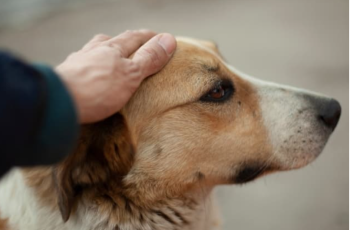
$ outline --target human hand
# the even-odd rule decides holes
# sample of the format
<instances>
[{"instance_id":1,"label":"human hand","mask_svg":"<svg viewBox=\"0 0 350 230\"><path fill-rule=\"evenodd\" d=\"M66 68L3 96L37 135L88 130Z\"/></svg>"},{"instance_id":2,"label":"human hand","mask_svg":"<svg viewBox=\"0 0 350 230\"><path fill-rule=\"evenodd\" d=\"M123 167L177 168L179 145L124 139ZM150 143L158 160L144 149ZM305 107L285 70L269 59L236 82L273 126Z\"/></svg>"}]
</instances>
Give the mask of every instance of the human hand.
<instances>
[{"instance_id":1,"label":"human hand","mask_svg":"<svg viewBox=\"0 0 350 230\"><path fill-rule=\"evenodd\" d=\"M70 55L63 63L56 67L56 72L59 74L71 93L76 106L79 120L80 123L92 123L103 119L119 111L127 102L140 84L144 78L157 72L167 63L175 50L176 46L176 42L173 36L169 34L157 34L151 31L145 30L127 31L115 37L111 37L106 35L101 34L97 35L80 50ZM134 57L129 58L132 53Z\"/></svg>"}]
</instances>

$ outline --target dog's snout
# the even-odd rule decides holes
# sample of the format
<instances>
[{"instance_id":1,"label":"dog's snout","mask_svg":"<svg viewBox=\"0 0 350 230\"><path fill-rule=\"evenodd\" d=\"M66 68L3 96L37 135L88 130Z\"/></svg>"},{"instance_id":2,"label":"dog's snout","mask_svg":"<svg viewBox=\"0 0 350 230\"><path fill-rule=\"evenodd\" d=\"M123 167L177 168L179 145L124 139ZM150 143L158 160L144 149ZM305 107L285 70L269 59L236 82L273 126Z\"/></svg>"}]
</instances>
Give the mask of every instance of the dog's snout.
<instances>
[{"instance_id":1,"label":"dog's snout","mask_svg":"<svg viewBox=\"0 0 350 230\"><path fill-rule=\"evenodd\" d=\"M341 107L338 101L332 99L328 101L323 103L324 104L317 109L319 109L318 113L318 119L325 125L329 128L333 130L334 130L337 125L338 122L341 114Z\"/></svg>"}]
</instances>

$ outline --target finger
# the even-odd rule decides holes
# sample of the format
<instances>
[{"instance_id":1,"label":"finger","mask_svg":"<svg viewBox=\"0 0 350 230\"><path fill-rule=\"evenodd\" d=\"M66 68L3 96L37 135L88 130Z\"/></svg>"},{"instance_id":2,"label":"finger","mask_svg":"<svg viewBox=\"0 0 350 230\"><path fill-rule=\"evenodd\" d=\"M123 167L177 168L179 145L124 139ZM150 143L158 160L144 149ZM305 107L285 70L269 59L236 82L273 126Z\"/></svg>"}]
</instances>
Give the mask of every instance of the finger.
<instances>
[{"instance_id":1,"label":"finger","mask_svg":"<svg viewBox=\"0 0 350 230\"><path fill-rule=\"evenodd\" d=\"M166 34L160 34L156 36L151 39L146 43L138 50L136 52L132 60L140 66L142 77L142 79L146 77L159 71L170 59L176 48L176 41L174 37L170 34L164 33Z\"/></svg>"},{"instance_id":2,"label":"finger","mask_svg":"<svg viewBox=\"0 0 350 230\"><path fill-rule=\"evenodd\" d=\"M156 35L156 33L152 31L148 30L138 30L136 31L127 31L107 41L108 44L112 46L117 48L120 52L122 57L127 58L139 48L150 39Z\"/></svg>"},{"instance_id":3,"label":"finger","mask_svg":"<svg viewBox=\"0 0 350 230\"><path fill-rule=\"evenodd\" d=\"M86 43L82 49L83 50L88 50L95 46L95 45L108 40L112 38L111 37L107 35L103 34L99 34L95 35L87 44Z\"/></svg>"}]
</instances>

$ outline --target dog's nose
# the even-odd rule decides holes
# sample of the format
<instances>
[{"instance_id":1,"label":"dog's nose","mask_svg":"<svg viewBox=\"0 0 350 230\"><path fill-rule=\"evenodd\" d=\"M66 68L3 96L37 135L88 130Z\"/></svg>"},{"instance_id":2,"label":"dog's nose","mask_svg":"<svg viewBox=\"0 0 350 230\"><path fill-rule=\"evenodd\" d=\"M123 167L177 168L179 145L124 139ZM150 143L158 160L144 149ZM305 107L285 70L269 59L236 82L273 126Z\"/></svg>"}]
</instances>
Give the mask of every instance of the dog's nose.
<instances>
[{"instance_id":1,"label":"dog's nose","mask_svg":"<svg viewBox=\"0 0 350 230\"><path fill-rule=\"evenodd\" d=\"M338 101L332 99L324 103L319 109L318 119L325 125L329 128L333 130L334 130L337 125L338 122L341 114L341 107Z\"/></svg>"}]
</instances>

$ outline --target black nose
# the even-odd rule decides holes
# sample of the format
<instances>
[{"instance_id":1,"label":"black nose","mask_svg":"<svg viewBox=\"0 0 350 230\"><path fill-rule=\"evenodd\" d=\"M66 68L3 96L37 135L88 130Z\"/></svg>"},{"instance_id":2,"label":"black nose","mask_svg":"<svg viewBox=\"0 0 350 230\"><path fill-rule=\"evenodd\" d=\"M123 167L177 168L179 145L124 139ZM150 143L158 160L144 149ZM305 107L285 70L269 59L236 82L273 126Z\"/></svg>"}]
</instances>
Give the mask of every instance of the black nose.
<instances>
[{"instance_id":1,"label":"black nose","mask_svg":"<svg viewBox=\"0 0 350 230\"><path fill-rule=\"evenodd\" d=\"M338 122L341 114L341 107L338 101L331 99L323 104L319 109L320 109L319 112L318 119L322 122L329 128L333 130L334 130L337 125Z\"/></svg>"}]
</instances>

